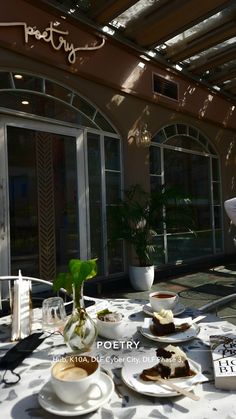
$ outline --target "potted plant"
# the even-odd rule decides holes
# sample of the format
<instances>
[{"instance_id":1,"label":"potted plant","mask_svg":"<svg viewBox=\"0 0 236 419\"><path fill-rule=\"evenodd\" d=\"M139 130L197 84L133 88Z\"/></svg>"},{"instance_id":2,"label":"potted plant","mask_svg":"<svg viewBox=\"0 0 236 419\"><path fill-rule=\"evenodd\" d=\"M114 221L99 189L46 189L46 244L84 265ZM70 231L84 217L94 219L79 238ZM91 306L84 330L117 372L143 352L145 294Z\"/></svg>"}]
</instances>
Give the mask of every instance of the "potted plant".
<instances>
[{"instance_id":1,"label":"potted plant","mask_svg":"<svg viewBox=\"0 0 236 419\"><path fill-rule=\"evenodd\" d=\"M84 260L78 259L70 259L68 266L68 272L63 273L59 273L54 281L53 287L55 291L59 291L62 288L66 290L69 294L73 294L73 311L65 326L63 333L64 339L68 346L75 351L81 351L88 350L97 337L97 332L95 322L90 317L86 311L84 303L83 290L84 281L91 279L97 274L97 259Z\"/></svg>"},{"instance_id":2,"label":"potted plant","mask_svg":"<svg viewBox=\"0 0 236 419\"><path fill-rule=\"evenodd\" d=\"M181 218L183 218L183 206L190 202L183 198L179 191L174 188L164 189L149 193L143 190L140 185L132 185L124 194L124 199L116 206L111 209L112 229L112 240L123 239L133 248L138 262L135 266L131 264L129 268L130 280L133 288L139 290L147 290L151 288L154 278L154 268L152 260L152 254L160 250L155 243L155 237L160 233L164 222L179 224ZM168 203L168 211L165 210Z\"/></svg>"}]
</instances>

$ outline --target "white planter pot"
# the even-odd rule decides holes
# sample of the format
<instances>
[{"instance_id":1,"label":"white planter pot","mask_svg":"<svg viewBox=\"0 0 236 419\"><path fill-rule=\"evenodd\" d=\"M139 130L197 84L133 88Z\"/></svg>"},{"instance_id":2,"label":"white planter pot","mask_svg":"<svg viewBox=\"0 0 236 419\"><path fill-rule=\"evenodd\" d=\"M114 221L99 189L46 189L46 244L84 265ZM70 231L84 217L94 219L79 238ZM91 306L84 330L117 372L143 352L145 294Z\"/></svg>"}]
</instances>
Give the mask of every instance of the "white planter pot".
<instances>
[{"instance_id":1,"label":"white planter pot","mask_svg":"<svg viewBox=\"0 0 236 419\"><path fill-rule=\"evenodd\" d=\"M143 291L150 290L152 286L154 279L154 266L141 267L135 266L129 266L129 275L131 284L134 289L137 290Z\"/></svg>"}]
</instances>

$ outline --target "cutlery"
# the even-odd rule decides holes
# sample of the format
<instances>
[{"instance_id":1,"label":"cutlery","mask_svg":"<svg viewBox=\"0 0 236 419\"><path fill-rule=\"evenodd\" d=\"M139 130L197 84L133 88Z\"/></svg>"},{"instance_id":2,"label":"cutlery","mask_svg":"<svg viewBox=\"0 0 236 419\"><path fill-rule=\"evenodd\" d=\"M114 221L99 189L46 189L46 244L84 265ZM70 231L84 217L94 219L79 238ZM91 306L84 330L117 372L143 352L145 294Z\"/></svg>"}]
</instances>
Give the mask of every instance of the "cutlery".
<instances>
[{"instance_id":1,"label":"cutlery","mask_svg":"<svg viewBox=\"0 0 236 419\"><path fill-rule=\"evenodd\" d=\"M205 318L207 317L204 315L200 315L191 321L193 322L191 323L196 323L204 319Z\"/></svg>"},{"instance_id":2,"label":"cutlery","mask_svg":"<svg viewBox=\"0 0 236 419\"><path fill-rule=\"evenodd\" d=\"M189 391L185 389L180 387L172 382L166 379L164 379L159 376L153 376L145 375L146 377L147 378L152 381L158 382L165 385L169 387L175 391L185 396L190 398L195 401L197 401L201 398L200 397Z\"/></svg>"}]
</instances>

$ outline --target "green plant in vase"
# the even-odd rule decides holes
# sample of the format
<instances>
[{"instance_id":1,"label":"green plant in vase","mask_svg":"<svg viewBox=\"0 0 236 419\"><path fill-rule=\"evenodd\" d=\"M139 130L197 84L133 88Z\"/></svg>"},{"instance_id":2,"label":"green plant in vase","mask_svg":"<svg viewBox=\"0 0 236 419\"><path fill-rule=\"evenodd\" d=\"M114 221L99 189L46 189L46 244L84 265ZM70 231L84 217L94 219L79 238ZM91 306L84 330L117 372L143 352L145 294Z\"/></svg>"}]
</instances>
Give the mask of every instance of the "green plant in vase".
<instances>
[{"instance_id":1,"label":"green plant in vase","mask_svg":"<svg viewBox=\"0 0 236 419\"><path fill-rule=\"evenodd\" d=\"M63 334L65 342L73 351L82 352L89 349L97 337L97 331L95 322L91 318L86 311L84 303L83 290L84 281L91 279L97 274L97 259L84 260L76 259L70 259L68 266L68 272L64 273L59 273L54 282L53 287L56 292L61 288L64 288L68 293L73 295L73 311L64 328Z\"/></svg>"}]
</instances>

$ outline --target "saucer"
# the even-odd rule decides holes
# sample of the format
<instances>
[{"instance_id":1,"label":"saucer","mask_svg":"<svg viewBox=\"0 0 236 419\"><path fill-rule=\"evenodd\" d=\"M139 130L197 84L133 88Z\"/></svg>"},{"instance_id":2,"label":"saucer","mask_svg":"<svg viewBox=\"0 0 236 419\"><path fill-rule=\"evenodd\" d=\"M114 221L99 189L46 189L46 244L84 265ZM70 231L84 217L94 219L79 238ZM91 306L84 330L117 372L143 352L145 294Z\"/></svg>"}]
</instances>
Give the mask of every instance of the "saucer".
<instances>
[{"instance_id":1,"label":"saucer","mask_svg":"<svg viewBox=\"0 0 236 419\"><path fill-rule=\"evenodd\" d=\"M142 335L149 339L157 342L172 343L174 344L194 339L198 334L200 330L200 326L198 324L192 323L188 329L184 331L176 332L171 334L160 336L153 334L150 328L151 323L152 325L152 321L150 318L146 318L144 322L144 324L139 330ZM178 325L182 323L189 323L187 319L174 319L174 324Z\"/></svg>"},{"instance_id":2,"label":"saucer","mask_svg":"<svg viewBox=\"0 0 236 419\"><path fill-rule=\"evenodd\" d=\"M56 415L67 417L72 416L77 416L86 414L91 412L97 409L109 400L114 390L114 384L112 380L109 376L102 372L101 371L100 379L101 397L95 400L88 400L80 404L76 405L69 404L65 403L58 398L55 394L52 387L50 380L43 386L38 395L38 399L40 406L47 411Z\"/></svg>"},{"instance_id":3,"label":"saucer","mask_svg":"<svg viewBox=\"0 0 236 419\"><path fill-rule=\"evenodd\" d=\"M153 367L153 360L156 356L155 351L152 356L148 357L140 354L137 358L137 362L133 363L125 363L121 371L121 377L124 383L130 388L140 394L156 397L166 397L179 396L180 394L166 385L161 383L148 381L144 381L140 379L140 375L144 369ZM170 379L170 381L178 385L179 387L184 388L190 391L197 383L205 381L205 377L201 374L201 366L197 363L189 359L189 363L191 370L195 372L195 375L187 377L185 377ZM166 381L168 382L168 378Z\"/></svg>"},{"instance_id":4,"label":"saucer","mask_svg":"<svg viewBox=\"0 0 236 419\"><path fill-rule=\"evenodd\" d=\"M182 314L185 310L186 309L185 306L179 303L172 309L173 315L176 316ZM144 305L142 309L146 315L147 313L148 315L153 316L153 308L152 308L150 303L147 303L149 304Z\"/></svg>"}]
</instances>

